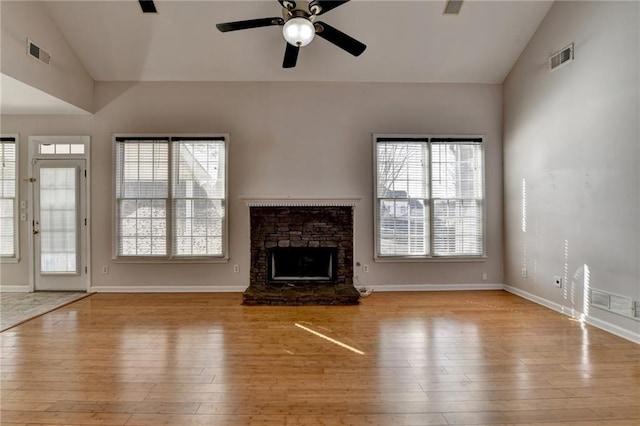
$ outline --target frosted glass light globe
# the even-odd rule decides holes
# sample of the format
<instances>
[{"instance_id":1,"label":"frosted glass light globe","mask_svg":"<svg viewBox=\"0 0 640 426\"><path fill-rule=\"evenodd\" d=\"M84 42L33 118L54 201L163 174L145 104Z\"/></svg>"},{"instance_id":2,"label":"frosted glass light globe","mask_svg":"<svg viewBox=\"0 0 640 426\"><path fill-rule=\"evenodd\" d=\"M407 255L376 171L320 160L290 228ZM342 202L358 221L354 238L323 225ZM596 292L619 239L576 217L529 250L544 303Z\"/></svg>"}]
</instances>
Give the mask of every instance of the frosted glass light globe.
<instances>
[{"instance_id":1,"label":"frosted glass light globe","mask_svg":"<svg viewBox=\"0 0 640 426\"><path fill-rule=\"evenodd\" d=\"M312 23L308 19L300 17L295 17L288 20L283 27L283 35L286 41L293 46L302 47L308 45L313 39L315 35L315 29Z\"/></svg>"}]
</instances>

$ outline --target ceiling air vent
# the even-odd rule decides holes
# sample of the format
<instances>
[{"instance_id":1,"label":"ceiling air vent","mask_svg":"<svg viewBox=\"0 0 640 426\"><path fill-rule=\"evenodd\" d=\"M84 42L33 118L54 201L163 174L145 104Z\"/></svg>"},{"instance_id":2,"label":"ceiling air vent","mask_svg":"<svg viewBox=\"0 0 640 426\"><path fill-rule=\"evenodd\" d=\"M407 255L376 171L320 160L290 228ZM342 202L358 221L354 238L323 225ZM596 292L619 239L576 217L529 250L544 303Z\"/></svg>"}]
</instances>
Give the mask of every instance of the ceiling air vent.
<instances>
[{"instance_id":1,"label":"ceiling air vent","mask_svg":"<svg viewBox=\"0 0 640 426\"><path fill-rule=\"evenodd\" d=\"M46 51L42 49L31 41L32 40L27 39L27 54L32 57L49 66L51 59L51 55Z\"/></svg>"},{"instance_id":2,"label":"ceiling air vent","mask_svg":"<svg viewBox=\"0 0 640 426\"><path fill-rule=\"evenodd\" d=\"M463 3L463 0L448 0L446 3L443 13L445 15L455 15L459 14Z\"/></svg>"},{"instance_id":3,"label":"ceiling air vent","mask_svg":"<svg viewBox=\"0 0 640 426\"><path fill-rule=\"evenodd\" d=\"M550 56L549 59L550 70L554 70L573 60L574 58L574 45L572 42L571 44L559 51Z\"/></svg>"}]
</instances>

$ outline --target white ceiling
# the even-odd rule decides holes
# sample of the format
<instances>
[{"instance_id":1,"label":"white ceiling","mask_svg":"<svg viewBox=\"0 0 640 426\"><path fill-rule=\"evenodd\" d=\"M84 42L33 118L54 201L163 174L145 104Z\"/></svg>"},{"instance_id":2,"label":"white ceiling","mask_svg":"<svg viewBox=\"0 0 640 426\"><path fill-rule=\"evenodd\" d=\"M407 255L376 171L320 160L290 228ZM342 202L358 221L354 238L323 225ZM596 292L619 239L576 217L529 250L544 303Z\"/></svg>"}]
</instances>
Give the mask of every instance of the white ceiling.
<instances>
[{"instance_id":1,"label":"white ceiling","mask_svg":"<svg viewBox=\"0 0 640 426\"><path fill-rule=\"evenodd\" d=\"M501 83L548 11L551 1L482 1L466 0L459 16L443 16L444 1L386 1L354 0L322 15L320 19L366 44L368 48L360 57L356 58L320 38L301 49L296 69L281 68L285 46L280 27L270 27L223 33L214 28L216 23L265 17L281 16L281 5L275 0L247 1L156 1L158 15L143 15L136 0L116 1L46 1L46 8L95 81L324 81Z\"/></svg>"},{"instance_id":2,"label":"white ceiling","mask_svg":"<svg viewBox=\"0 0 640 426\"><path fill-rule=\"evenodd\" d=\"M552 1L536 0L466 0L458 16L443 16L445 0L353 0L317 18L348 34L367 45L367 50L357 58L320 38L300 50L296 69L282 69L285 45L280 26L221 33L215 27L216 23L257 18L281 16L282 9L276 0L245 1L199 0L155 0L159 14L142 14L137 0L116 0L52 1L44 0L43 4L70 45L95 81L291 81L501 83L550 8ZM2 90L2 110L4 114L17 113L9 104L16 101ZM61 103L59 109L50 105L39 113L68 113L69 104ZM42 93L41 102L50 102L49 95ZM36 93L30 91L31 100L37 104Z\"/></svg>"}]
</instances>

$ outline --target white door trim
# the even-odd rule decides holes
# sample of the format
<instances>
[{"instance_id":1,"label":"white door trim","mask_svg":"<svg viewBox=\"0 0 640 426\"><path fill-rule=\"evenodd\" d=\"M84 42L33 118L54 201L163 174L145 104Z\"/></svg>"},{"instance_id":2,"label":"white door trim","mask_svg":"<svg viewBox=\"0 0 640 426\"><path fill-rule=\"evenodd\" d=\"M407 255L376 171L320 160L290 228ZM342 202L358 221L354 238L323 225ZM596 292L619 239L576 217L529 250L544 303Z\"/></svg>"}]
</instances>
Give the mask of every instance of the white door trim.
<instances>
[{"instance_id":1,"label":"white door trim","mask_svg":"<svg viewBox=\"0 0 640 426\"><path fill-rule=\"evenodd\" d=\"M91 145L91 140L90 136L82 136L74 135L72 136L29 136L28 163L28 181L34 178L34 160L43 159L58 159L62 160L77 159L85 159L85 165L86 174L85 183L85 213L87 224L85 234L85 250L82 269L86 268L86 292L91 288L92 275L91 262L91 163L90 159ZM32 232L33 228L34 212L34 195L33 185L29 184L27 195L29 202L29 219L27 227L29 236L28 240L29 244L29 291L34 293L36 275L35 248L34 237ZM72 144L84 146L84 153L80 154L42 154L40 148L41 144Z\"/></svg>"}]
</instances>

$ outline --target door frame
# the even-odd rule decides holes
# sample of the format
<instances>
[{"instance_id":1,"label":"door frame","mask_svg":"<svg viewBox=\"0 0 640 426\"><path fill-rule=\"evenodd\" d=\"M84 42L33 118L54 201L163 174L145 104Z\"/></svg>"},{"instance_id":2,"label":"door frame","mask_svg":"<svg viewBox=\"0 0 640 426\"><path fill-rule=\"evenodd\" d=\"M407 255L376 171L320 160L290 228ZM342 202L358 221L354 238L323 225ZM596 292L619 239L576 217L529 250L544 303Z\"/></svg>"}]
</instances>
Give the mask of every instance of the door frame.
<instances>
[{"instance_id":1,"label":"door frame","mask_svg":"<svg viewBox=\"0 0 640 426\"><path fill-rule=\"evenodd\" d=\"M84 181L85 187L85 214L87 222L85 231L84 252L81 256L82 262L79 269L86 275L86 288L83 290L88 292L91 287L92 276L91 272L91 207L90 136L43 136L29 136L28 180L28 184L29 215L27 227L29 245L29 292L36 291L35 285L37 272L36 267L35 250L36 246L33 233L35 213L34 209L35 193L33 185L35 164L37 160L74 160L81 159L85 160L86 177ZM83 145L85 151L81 154L59 153L43 153L40 147L47 146L66 145L64 144Z\"/></svg>"}]
</instances>

